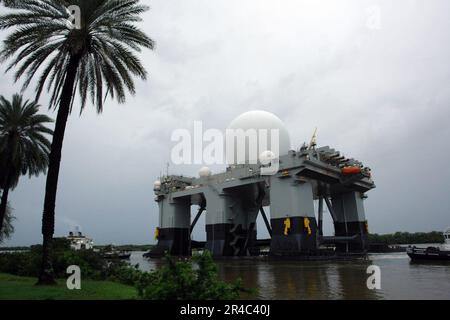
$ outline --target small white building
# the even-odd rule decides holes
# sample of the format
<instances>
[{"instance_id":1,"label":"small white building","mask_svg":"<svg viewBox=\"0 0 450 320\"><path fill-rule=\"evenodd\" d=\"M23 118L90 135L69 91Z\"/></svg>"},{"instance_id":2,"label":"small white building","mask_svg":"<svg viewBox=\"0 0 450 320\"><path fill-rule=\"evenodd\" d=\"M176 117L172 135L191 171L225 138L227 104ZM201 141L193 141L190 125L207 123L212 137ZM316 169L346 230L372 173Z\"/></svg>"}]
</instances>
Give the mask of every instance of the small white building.
<instances>
[{"instance_id":1,"label":"small white building","mask_svg":"<svg viewBox=\"0 0 450 320\"><path fill-rule=\"evenodd\" d=\"M74 232L69 232L69 236L66 238L70 241L71 245L70 245L72 249L77 250L86 250L93 249L94 244L92 239L85 236L80 232L76 232L74 235Z\"/></svg>"},{"instance_id":2,"label":"small white building","mask_svg":"<svg viewBox=\"0 0 450 320\"><path fill-rule=\"evenodd\" d=\"M444 242L443 249L445 250L449 250L450 252L450 227L449 227L443 232L444 240L445 240Z\"/></svg>"}]
</instances>

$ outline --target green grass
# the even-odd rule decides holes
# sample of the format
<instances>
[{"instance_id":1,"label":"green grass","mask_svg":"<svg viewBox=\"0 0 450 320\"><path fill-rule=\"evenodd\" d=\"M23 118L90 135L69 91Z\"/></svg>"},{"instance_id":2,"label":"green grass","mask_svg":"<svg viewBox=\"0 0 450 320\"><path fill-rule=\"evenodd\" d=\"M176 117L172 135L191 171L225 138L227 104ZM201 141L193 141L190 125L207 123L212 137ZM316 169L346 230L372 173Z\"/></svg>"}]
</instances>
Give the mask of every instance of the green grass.
<instances>
[{"instance_id":1,"label":"green grass","mask_svg":"<svg viewBox=\"0 0 450 320\"><path fill-rule=\"evenodd\" d=\"M108 300L137 299L137 290L133 287L113 282L105 281L81 280L81 290L70 290L66 288L66 279L59 279L57 286L35 286L36 278L22 277L0 273L0 300L90 300Z\"/></svg>"}]
</instances>

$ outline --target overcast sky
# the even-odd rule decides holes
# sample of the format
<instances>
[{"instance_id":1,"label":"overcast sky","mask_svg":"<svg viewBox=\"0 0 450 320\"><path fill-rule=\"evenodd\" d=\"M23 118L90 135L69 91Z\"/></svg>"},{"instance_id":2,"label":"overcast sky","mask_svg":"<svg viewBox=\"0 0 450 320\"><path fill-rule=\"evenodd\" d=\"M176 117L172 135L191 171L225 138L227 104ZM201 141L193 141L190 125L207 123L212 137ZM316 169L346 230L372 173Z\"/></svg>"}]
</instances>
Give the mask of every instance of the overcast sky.
<instances>
[{"instance_id":1,"label":"overcast sky","mask_svg":"<svg viewBox=\"0 0 450 320\"><path fill-rule=\"evenodd\" d=\"M186 0L155 0L145 2L151 6L140 26L158 43L155 51L143 51L141 58L149 73L147 82L137 81L137 93L122 106L110 100L101 116L88 107L81 117L75 112L71 115L66 131L57 200L56 235L61 236L78 226L98 244L151 243L158 218L152 183L170 160L171 132L178 128L190 128L195 120L202 120L205 127L223 129L239 114L248 110L261 109L273 112L285 122L295 147L309 140L314 128L318 126L318 144L331 146L371 167L377 188L369 192L365 203L370 232L419 231L441 230L450 225L450 170L447 162L450 157L450 1L415 1L340 1ZM15 235L4 245L26 245L41 242L40 233L45 177L22 178L18 187L11 193L10 202L17 218ZM12 86L12 76L3 63L0 67L0 94L9 97L20 90L21 83ZM196 174L200 166L170 166L170 173ZM204 222L200 221L194 233L194 239L205 239ZM46 113L47 95L41 98L42 111ZM268 235L260 222L258 230L261 238ZM26 97L33 98L33 88L24 93ZM327 233L333 232L328 218Z\"/></svg>"}]
</instances>

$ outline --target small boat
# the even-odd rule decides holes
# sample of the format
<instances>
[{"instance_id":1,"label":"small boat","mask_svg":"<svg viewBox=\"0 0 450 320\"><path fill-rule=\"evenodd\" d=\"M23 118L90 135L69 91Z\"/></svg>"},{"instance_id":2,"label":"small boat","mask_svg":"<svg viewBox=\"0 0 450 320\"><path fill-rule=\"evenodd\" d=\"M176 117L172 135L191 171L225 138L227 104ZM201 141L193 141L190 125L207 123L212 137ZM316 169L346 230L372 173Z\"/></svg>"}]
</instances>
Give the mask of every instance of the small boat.
<instances>
[{"instance_id":1,"label":"small boat","mask_svg":"<svg viewBox=\"0 0 450 320\"><path fill-rule=\"evenodd\" d=\"M130 258L131 254L132 253L127 252L117 251L113 251L109 252L106 252L102 254L102 257L105 259L120 259L125 260Z\"/></svg>"},{"instance_id":2,"label":"small boat","mask_svg":"<svg viewBox=\"0 0 450 320\"><path fill-rule=\"evenodd\" d=\"M450 228L446 228L448 229L443 233L445 241L443 245L436 247L419 248L415 246L409 246L406 251L411 260L422 260L445 261L450 261Z\"/></svg>"}]
</instances>

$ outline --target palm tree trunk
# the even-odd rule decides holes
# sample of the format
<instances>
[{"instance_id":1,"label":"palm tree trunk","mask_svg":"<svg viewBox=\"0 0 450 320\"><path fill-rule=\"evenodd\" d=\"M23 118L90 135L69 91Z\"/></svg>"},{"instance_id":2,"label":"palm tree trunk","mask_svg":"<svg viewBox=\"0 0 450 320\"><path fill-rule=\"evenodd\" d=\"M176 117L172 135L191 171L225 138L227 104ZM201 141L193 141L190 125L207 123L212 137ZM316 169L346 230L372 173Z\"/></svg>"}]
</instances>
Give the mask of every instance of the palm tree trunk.
<instances>
[{"instance_id":1,"label":"palm tree trunk","mask_svg":"<svg viewBox=\"0 0 450 320\"><path fill-rule=\"evenodd\" d=\"M55 217L55 206L58 180L63 142L67 120L70 112L70 107L73 97L73 91L77 70L80 60L80 55L72 55L68 64L67 71L62 90L53 136L49 158L49 164L46 185L44 205L42 221L43 247L41 268L37 285L45 285L56 284L54 277L52 263L52 244L54 231Z\"/></svg>"},{"instance_id":2,"label":"palm tree trunk","mask_svg":"<svg viewBox=\"0 0 450 320\"><path fill-rule=\"evenodd\" d=\"M0 205L0 235L3 228L4 221L6 213L7 203L8 199L8 195L10 187L10 183L11 177L10 179L11 174L7 174L6 180L4 185L2 187L2 193Z\"/></svg>"},{"instance_id":3,"label":"palm tree trunk","mask_svg":"<svg viewBox=\"0 0 450 320\"><path fill-rule=\"evenodd\" d=\"M13 151L13 139L12 135L8 135L7 150L7 158L5 170L4 181L2 181L3 185L2 186L2 195L0 205L0 235L3 228L6 213L7 205L9 190L11 185L12 177L12 173Z\"/></svg>"}]
</instances>

